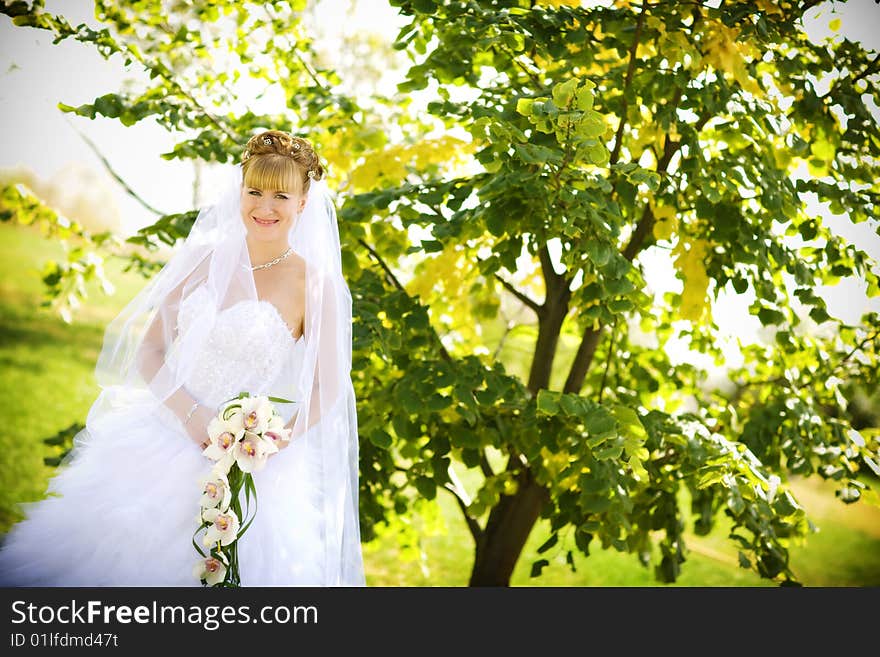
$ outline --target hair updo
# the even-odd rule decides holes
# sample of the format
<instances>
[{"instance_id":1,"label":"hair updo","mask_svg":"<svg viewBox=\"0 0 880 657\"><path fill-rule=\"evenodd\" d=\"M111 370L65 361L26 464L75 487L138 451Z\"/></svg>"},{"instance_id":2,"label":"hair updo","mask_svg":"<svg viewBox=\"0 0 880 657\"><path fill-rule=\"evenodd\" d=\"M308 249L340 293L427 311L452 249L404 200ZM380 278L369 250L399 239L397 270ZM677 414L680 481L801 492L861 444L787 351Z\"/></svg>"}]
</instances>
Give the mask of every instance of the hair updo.
<instances>
[{"instance_id":1,"label":"hair updo","mask_svg":"<svg viewBox=\"0 0 880 657\"><path fill-rule=\"evenodd\" d=\"M246 145L241 160L243 184L248 187L274 191L307 194L312 180L320 180L324 177L325 171L311 143L304 138L296 137L279 130L267 130L250 137Z\"/></svg>"}]
</instances>

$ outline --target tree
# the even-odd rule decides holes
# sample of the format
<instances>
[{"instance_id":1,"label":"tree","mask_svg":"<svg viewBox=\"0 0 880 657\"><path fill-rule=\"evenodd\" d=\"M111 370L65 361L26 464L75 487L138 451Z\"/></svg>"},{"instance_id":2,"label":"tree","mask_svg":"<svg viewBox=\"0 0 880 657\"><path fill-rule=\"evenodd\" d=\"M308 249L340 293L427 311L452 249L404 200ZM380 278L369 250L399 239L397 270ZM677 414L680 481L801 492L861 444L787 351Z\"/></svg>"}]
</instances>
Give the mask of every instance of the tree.
<instances>
[{"instance_id":1,"label":"tree","mask_svg":"<svg viewBox=\"0 0 880 657\"><path fill-rule=\"evenodd\" d=\"M568 535L585 555L593 540L648 560L657 535L662 556L656 574L672 582L684 560L679 488L689 489L698 533L708 532L721 511L732 518L731 540L740 548L740 562L769 578L791 581L787 544L808 528L803 512L783 483L791 473L834 478L845 503L870 493L863 471L879 474L877 428L855 431L847 420L845 391L877 386L878 316L868 312L855 327L830 317L814 286L854 275L867 281L869 297L879 294L876 262L808 214L804 197L811 193L857 223L877 214L877 123L867 104L878 103L876 58L848 40L814 45L805 35L801 18L816 2L615 2L611 7L582 7L580 2L449 2L393 1L412 20L397 39L415 60L401 89L410 93L435 84L439 98L428 109L449 127L464 127L472 135L478 172L443 180L413 172L395 185L351 198L344 219L371 221L376 208L431 233L419 246L425 257L421 276L408 287L433 314L382 304L383 321L414 328L412 334L373 352L395 381L377 380L370 399L387 399L387 417L369 416L364 427L403 462L409 480L427 497L439 486L461 493L445 473L449 458L483 470L484 480L473 501L458 497L476 544L471 584L505 585L537 518L549 518L552 534L539 553ZM723 363L710 306L722 291L755 294L750 310L774 335L771 343L744 346L745 365L729 372L740 389L734 397L700 389L701 369L672 363L662 348L682 319L692 347ZM505 290L533 312L538 323L530 366L523 381L507 372L508 364L480 356L481 336L468 328L492 316ZM683 289L657 306L647 294L639 255L652 248L670 249ZM557 359L561 339L575 337L577 353L566 363ZM632 340L635 325L658 341L647 348ZM686 395L700 404L694 413L674 410ZM516 284L525 258L535 273ZM801 235L803 246L787 246L781 236ZM829 338L807 326L834 327ZM550 252L553 241L562 247L558 262ZM810 176L791 177L804 164Z\"/></svg>"},{"instance_id":2,"label":"tree","mask_svg":"<svg viewBox=\"0 0 880 657\"><path fill-rule=\"evenodd\" d=\"M406 95L437 85L429 111L447 132L431 138L426 118L409 115L401 98L364 105L335 92L335 74L309 66L309 43L297 16L304 3L265 2L266 18L252 19L247 7L218 1L160 16L139 2L95 5L113 32L76 28L22 1L3 5L18 24L41 27L141 61L154 82L143 94L109 94L71 112L116 117L130 125L154 114L169 127L200 131L167 156L229 161L251 129L289 125L321 145L341 187L340 232L355 312L353 366L361 437L361 509L366 540L374 523L412 509L416 500L454 494L475 542L472 585L505 585L538 518L548 518L552 534L539 552L569 543L586 555L593 543L636 554L648 566L659 543L658 578L673 582L684 560L682 488L689 493L698 533L709 532L721 512L730 517L741 564L777 581L792 582L787 545L808 530L807 518L785 483L791 473L836 479L843 502L877 497L864 471L880 474L878 428L853 429L845 411L853 389L877 390L878 318L871 312L852 327L830 316L813 286L851 275L864 277L871 297L880 292L873 260L806 213L805 195L812 193L857 223L877 214L877 125L866 103L878 103L876 59L848 40L813 45L803 33L802 16L816 2L629 3L594 8L566 2L393 0L411 20L396 42L415 59L399 89ZM773 334L772 343L743 346L744 365L728 372L739 387L733 396L700 387L704 371L692 364L673 364L663 349L682 319L692 347L721 361L711 309L721 291L755 294L751 310ZM230 80L205 62L210 46L238 58L254 77L283 88L288 110L272 115L233 110L235 92L211 93ZM524 373L484 336L511 297L534 314L537 326L531 359ZM684 287L657 305L648 293L639 256L650 249L669 249ZM194 214L161 218L138 238L144 246L185 236ZM232 36L192 30L187 20L213 23L223 18L236 24ZM37 212L8 188L2 193L7 216ZM469 493L456 475L463 467L479 473L479 487ZM577 343L570 362L559 359L564 340ZM284 48L264 35L269 28L291 40ZM636 339L636 326L657 340L647 347ZM165 61L185 45L193 59ZM698 403L696 411L676 410L690 396ZM798 248L783 243L783 234L803 237ZM802 164L811 176L791 179ZM835 329L827 334L809 329L816 324ZM413 245L409 235L417 230L426 236ZM532 564L536 576L548 561Z\"/></svg>"}]
</instances>

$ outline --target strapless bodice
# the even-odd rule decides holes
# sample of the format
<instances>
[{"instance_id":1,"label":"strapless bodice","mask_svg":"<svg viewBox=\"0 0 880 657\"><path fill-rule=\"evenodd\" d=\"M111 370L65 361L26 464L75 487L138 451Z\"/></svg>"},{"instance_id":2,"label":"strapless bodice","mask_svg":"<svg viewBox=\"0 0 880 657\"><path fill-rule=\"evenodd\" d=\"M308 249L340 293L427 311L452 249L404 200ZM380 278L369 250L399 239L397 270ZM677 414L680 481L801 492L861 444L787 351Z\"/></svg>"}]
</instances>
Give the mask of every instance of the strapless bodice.
<instances>
[{"instance_id":1,"label":"strapless bodice","mask_svg":"<svg viewBox=\"0 0 880 657\"><path fill-rule=\"evenodd\" d=\"M254 395L279 395L280 378L286 367L296 366L304 337L294 340L289 328L275 305L265 300L247 299L219 311L201 350L196 354L194 367L186 383L187 390L201 402L214 408L244 390ZM195 291L181 307L177 329L183 333L199 315L202 289ZM287 371L285 381L291 381Z\"/></svg>"}]
</instances>

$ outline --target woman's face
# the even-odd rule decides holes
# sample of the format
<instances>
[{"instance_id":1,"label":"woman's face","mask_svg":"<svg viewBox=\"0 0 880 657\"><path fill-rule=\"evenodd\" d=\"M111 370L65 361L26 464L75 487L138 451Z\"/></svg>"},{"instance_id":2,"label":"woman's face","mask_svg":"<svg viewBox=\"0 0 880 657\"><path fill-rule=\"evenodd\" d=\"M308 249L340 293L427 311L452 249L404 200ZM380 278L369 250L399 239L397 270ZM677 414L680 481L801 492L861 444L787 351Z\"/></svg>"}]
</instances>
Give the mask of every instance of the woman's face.
<instances>
[{"instance_id":1,"label":"woman's face","mask_svg":"<svg viewBox=\"0 0 880 657\"><path fill-rule=\"evenodd\" d=\"M289 192L277 190L265 190L244 185L242 189L241 198L241 206L242 218L250 238L262 241L281 241L285 240L294 223L304 207L306 201L305 197Z\"/></svg>"}]
</instances>

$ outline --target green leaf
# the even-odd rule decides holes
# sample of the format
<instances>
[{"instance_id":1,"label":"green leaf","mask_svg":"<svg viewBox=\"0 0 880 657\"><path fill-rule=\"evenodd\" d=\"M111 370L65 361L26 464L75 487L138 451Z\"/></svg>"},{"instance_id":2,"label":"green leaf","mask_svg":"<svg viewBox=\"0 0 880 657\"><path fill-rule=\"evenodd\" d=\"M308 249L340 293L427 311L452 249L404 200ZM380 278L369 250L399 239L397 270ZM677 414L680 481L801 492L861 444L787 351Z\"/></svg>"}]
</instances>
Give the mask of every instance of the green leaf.
<instances>
[{"instance_id":1,"label":"green leaf","mask_svg":"<svg viewBox=\"0 0 880 657\"><path fill-rule=\"evenodd\" d=\"M551 149L531 144L515 144L514 149L515 153L525 162L529 164L538 164L542 165L555 159L556 153Z\"/></svg>"},{"instance_id":2,"label":"green leaf","mask_svg":"<svg viewBox=\"0 0 880 657\"><path fill-rule=\"evenodd\" d=\"M749 283L747 279L743 277L735 276L737 277L732 278L731 281L733 287L737 294L741 294L745 293L748 289Z\"/></svg>"},{"instance_id":3,"label":"green leaf","mask_svg":"<svg viewBox=\"0 0 880 657\"><path fill-rule=\"evenodd\" d=\"M635 306L631 300L626 298L621 299L614 299L608 302L608 309L614 313L624 313L633 310Z\"/></svg>"},{"instance_id":4,"label":"green leaf","mask_svg":"<svg viewBox=\"0 0 880 657\"><path fill-rule=\"evenodd\" d=\"M558 541L558 534L554 533L537 549L538 554L542 554L554 546Z\"/></svg>"},{"instance_id":5,"label":"green leaf","mask_svg":"<svg viewBox=\"0 0 880 657\"><path fill-rule=\"evenodd\" d=\"M370 442L374 445L382 449L387 449L391 446L393 439L391 435L382 429L375 429L369 433Z\"/></svg>"},{"instance_id":6,"label":"green leaf","mask_svg":"<svg viewBox=\"0 0 880 657\"><path fill-rule=\"evenodd\" d=\"M552 96L555 106L562 108L566 107L573 101L578 80L573 78L562 83L555 85L552 90Z\"/></svg>"},{"instance_id":7,"label":"green leaf","mask_svg":"<svg viewBox=\"0 0 880 657\"><path fill-rule=\"evenodd\" d=\"M576 91L576 103L578 109L584 111L592 109L594 99L593 90L595 86L591 81L586 80L582 86Z\"/></svg>"},{"instance_id":8,"label":"green leaf","mask_svg":"<svg viewBox=\"0 0 880 657\"><path fill-rule=\"evenodd\" d=\"M823 307L815 307L810 310L809 315L817 324L820 324L831 319L832 318Z\"/></svg>"},{"instance_id":9,"label":"green leaf","mask_svg":"<svg viewBox=\"0 0 880 657\"><path fill-rule=\"evenodd\" d=\"M620 458L624 450L624 444L623 440L617 439L607 441L607 442L593 452L595 458L600 461Z\"/></svg>"},{"instance_id":10,"label":"green leaf","mask_svg":"<svg viewBox=\"0 0 880 657\"><path fill-rule=\"evenodd\" d=\"M533 110L533 106L536 100L532 98L521 98L517 100L516 111L520 114L524 116L530 116Z\"/></svg>"},{"instance_id":11,"label":"green leaf","mask_svg":"<svg viewBox=\"0 0 880 657\"><path fill-rule=\"evenodd\" d=\"M412 5L414 9L418 12L425 14L433 14L436 9L436 3L432 0L412 0Z\"/></svg>"},{"instance_id":12,"label":"green leaf","mask_svg":"<svg viewBox=\"0 0 880 657\"><path fill-rule=\"evenodd\" d=\"M559 405L566 414L573 417L579 417L584 414L584 410L580 397L570 394L562 394L559 400Z\"/></svg>"},{"instance_id":13,"label":"green leaf","mask_svg":"<svg viewBox=\"0 0 880 657\"><path fill-rule=\"evenodd\" d=\"M600 143L597 143L586 146L586 150L589 160L594 164L598 166L604 166L610 161L610 153L604 145Z\"/></svg>"},{"instance_id":14,"label":"green leaf","mask_svg":"<svg viewBox=\"0 0 880 657\"><path fill-rule=\"evenodd\" d=\"M549 561L545 559L541 559L533 563L532 566L530 576L531 578L535 578L540 576L542 572L543 568L549 565Z\"/></svg>"},{"instance_id":15,"label":"green leaf","mask_svg":"<svg viewBox=\"0 0 880 657\"><path fill-rule=\"evenodd\" d=\"M782 324L785 320L785 316L780 312L774 309L763 307L758 313L758 318L764 326Z\"/></svg>"},{"instance_id":16,"label":"green leaf","mask_svg":"<svg viewBox=\"0 0 880 657\"><path fill-rule=\"evenodd\" d=\"M597 267L601 267L607 264L611 257L613 248L606 242L599 240L590 240L586 246L586 251L591 260Z\"/></svg>"},{"instance_id":17,"label":"green leaf","mask_svg":"<svg viewBox=\"0 0 880 657\"><path fill-rule=\"evenodd\" d=\"M579 526L575 532L575 543L577 547L585 556L589 556L589 545L593 538L593 534L585 530Z\"/></svg>"},{"instance_id":18,"label":"green leaf","mask_svg":"<svg viewBox=\"0 0 880 657\"><path fill-rule=\"evenodd\" d=\"M560 393L543 389L538 391L537 400L537 410L539 414L548 415L557 415L559 412Z\"/></svg>"},{"instance_id":19,"label":"green leaf","mask_svg":"<svg viewBox=\"0 0 880 657\"><path fill-rule=\"evenodd\" d=\"M438 411L443 409L449 407L452 402L450 397L435 392L428 397L425 403L426 408L433 411Z\"/></svg>"},{"instance_id":20,"label":"green leaf","mask_svg":"<svg viewBox=\"0 0 880 657\"><path fill-rule=\"evenodd\" d=\"M616 429L616 419L604 407L597 407L588 412L584 420L585 427L590 434L597 436L605 436L614 433Z\"/></svg>"},{"instance_id":21,"label":"green leaf","mask_svg":"<svg viewBox=\"0 0 880 657\"><path fill-rule=\"evenodd\" d=\"M420 495L429 500L433 500L436 496L437 488L436 483L430 478L424 476L420 476L415 479L414 484Z\"/></svg>"},{"instance_id":22,"label":"green leaf","mask_svg":"<svg viewBox=\"0 0 880 657\"><path fill-rule=\"evenodd\" d=\"M392 425L397 436L403 440L411 440L417 438L421 435L421 431L410 419L405 413L398 412L391 414L391 419Z\"/></svg>"},{"instance_id":23,"label":"green leaf","mask_svg":"<svg viewBox=\"0 0 880 657\"><path fill-rule=\"evenodd\" d=\"M776 496L772 505L775 512L781 516L785 517L794 514L799 508L791 498L789 493L787 491L782 494Z\"/></svg>"}]
</instances>

